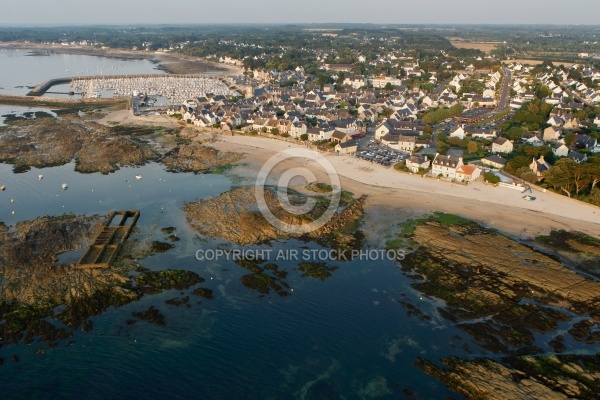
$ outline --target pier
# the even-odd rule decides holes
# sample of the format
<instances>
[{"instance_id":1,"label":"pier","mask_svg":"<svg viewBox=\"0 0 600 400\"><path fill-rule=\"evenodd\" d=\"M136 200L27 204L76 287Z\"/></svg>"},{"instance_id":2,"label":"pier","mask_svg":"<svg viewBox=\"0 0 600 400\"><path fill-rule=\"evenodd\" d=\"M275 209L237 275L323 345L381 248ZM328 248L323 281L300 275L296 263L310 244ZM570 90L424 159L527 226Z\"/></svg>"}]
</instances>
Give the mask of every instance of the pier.
<instances>
[{"instance_id":1,"label":"pier","mask_svg":"<svg viewBox=\"0 0 600 400\"><path fill-rule=\"evenodd\" d=\"M139 217L140 213L137 209L132 211L117 211L111 212L101 231L94 240L77 264L75 268L86 269L92 269L109 268L116 257L125 241L129 236Z\"/></svg>"}]
</instances>

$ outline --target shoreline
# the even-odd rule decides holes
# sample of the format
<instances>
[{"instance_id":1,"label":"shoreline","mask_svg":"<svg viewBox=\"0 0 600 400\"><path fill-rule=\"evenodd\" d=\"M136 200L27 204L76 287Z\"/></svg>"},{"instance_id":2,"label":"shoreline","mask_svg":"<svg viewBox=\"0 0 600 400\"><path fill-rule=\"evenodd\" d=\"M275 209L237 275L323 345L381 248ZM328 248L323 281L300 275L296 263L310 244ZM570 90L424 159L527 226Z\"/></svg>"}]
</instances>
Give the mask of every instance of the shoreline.
<instances>
[{"instance_id":1,"label":"shoreline","mask_svg":"<svg viewBox=\"0 0 600 400\"><path fill-rule=\"evenodd\" d=\"M157 69L161 70L169 74L228 75L240 75L243 71L243 69L230 65L218 63L177 53L166 53L148 52L137 50L113 49L114 48L102 49L89 46L70 46L54 45L34 43L10 42L0 42L0 49L5 49L41 51L49 51L60 54L86 55L111 58L132 59L140 59L153 60L157 61Z\"/></svg>"},{"instance_id":2,"label":"shoreline","mask_svg":"<svg viewBox=\"0 0 600 400\"><path fill-rule=\"evenodd\" d=\"M366 230L381 238L390 232L402 221L438 211L454 214L473 220L489 228L494 228L523 240L531 239L538 235L546 235L553 230L579 231L600 239L600 208L550 191L544 193L533 187L536 201L524 201L522 192L506 188L490 186L478 181L466 186L396 171L392 168L386 168L349 156L330 154L324 157L330 161L340 177L342 189L352 192L357 196L368 194L365 208L370 211L365 218ZM224 135L217 131L199 129L191 125L187 125L166 116L134 117L127 109L108 114L98 122L106 124L108 120L124 124L155 124L167 127L185 127L198 134L193 140L207 142L212 141L214 132L218 134L215 141L207 144L219 150L245 153L247 157L232 171L246 182L253 182L262 167L273 155L291 148L304 148L301 145L260 136ZM326 182L327 178L320 168L309 168L321 182ZM308 166L305 161L293 166L302 167ZM277 176L285 170L274 168Z\"/></svg>"},{"instance_id":3,"label":"shoreline","mask_svg":"<svg viewBox=\"0 0 600 400\"><path fill-rule=\"evenodd\" d=\"M479 181L466 186L396 171L392 168L386 168L349 156L330 154L325 156L340 177L342 189L352 192L355 196L368 195L365 207L367 211L364 222L365 230L380 241L394 231L402 221L439 211L458 215L475 221L487 227L496 229L524 240L531 239L538 235L546 235L553 230L579 231L595 237L600 237L600 208L549 191L545 193L533 188L537 201L524 201L520 191L487 185ZM108 113L96 121L106 126L119 125L153 125L167 127L185 128L187 136L222 151L245 153L245 158L230 171L231 176L246 184L255 184L258 172L269 159L280 152L293 148L304 148L301 145L260 136L224 135L212 130L202 130L163 115L145 117L133 116L129 110L119 110ZM288 160L285 164L274 167L272 176L279 176L290 167L307 167L320 182L328 182L328 178L319 165L312 165L305 160Z\"/></svg>"},{"instance_id":4,"label":"shoreline","mask_svg":"<svg viewBox=\"0 0 600 400\"><path fill-rule=\"evenodd\" d=\"M368 231L377 234L374 230L389 230L404 220L437 211L459 215L523 239L530 239L541 234L548 234L551 230L562 229L582 232L598 238L600 229L600 208L550 192L536 194L536 202L526 202L519 191L486 185L478 181L467 186L438 181L432 178L423 178L374 165L359 159L336 155L325 155L326 159L330 161L340 177L342 188L359 196L364 194L369 195L365 207L370 213L366 214L365 223ZM237 136L219 136L217 141L209 145L223 151L234 151L246 153L243 166L236 169L239 175L251 179L267 160L277 153L289 148L302 148L300 146L273 139ZM310 168L320 181L325 176L314 168ZM210 133L198 135L200 141ZM297 167L307 165L298 162Z\"/></svg>"}]
</instances>

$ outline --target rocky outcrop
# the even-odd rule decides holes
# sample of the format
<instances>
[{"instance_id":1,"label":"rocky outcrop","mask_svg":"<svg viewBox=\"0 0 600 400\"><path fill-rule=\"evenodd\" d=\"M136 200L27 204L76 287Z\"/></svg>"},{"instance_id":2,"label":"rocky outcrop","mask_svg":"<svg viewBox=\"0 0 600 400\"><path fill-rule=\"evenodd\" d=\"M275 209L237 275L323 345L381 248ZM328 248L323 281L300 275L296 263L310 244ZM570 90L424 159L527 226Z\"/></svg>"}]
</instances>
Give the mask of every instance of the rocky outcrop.
<instances>
[{"instance_id":1,"label":"rocky outcrop","mask_svg":"<svg viewBox=\"0 0 600 400\"><path fill-rule=\"evenodd\" d=\"M0 344L31 343L36 337L51 347L73 335L72 330L82 326L84 331L91 329L93 325L89 318L99 314L112 306L121 306L136 300L145 295L172 289L185 290L205 280L193 272L177 270L148 271L135 264L126 250L118 264L109 269L88 270L75 268L72 264L58 264L58 254L80 249L93 239L97 230L102 228L104 218L68 215L56 217L44 217L31 221L20 222L10 229L0 231ZM136 268L138 274L133 278L128 275ZM51 322L53 319L62 323L66 328ZM150 316L159 317L152 312Z\"/></svg>"},{"instance_id":2,"label":"rocky outcrop","mask_svg":"<svg viewBox=\"0 0 600 400\"><path fill-rule=\"evenodd\" d=\"M444 300L448 306L440 310L445 317L457 323L457 326L471 334L485 348L506 354L529 354L540 351L533 347L535 341L534 332L547 333L556 330L560 321L570 321L570 312L582 315L598 315L600 311L600 282L589 279L566 267L555 259L519 243L495 231L484 228L473 223L464 223L445 226L440 221L430 220L414 228L410 238L418 249L406 257L402 264L404 270L418 273L421 278L413 286L425 294Z\"/></svg>"},{"instance_id":3,"label":"rocky outcrop","mask_svg":"<svg viewBox=\"0 0 600 400\"><path fill-rule=\"evenodd\" d=\"M189 144L185 144L178 147L166 154L162 161L171 171L184 172L211 172L238 162L243 158L243 155L235 152L222 152L212 147L206 146L197 142Z\"/></svg>"},{"instance_id":4,"label":"rocky outcrop","mask_svg":"<svg viewBox=\"0 0 600 400\"><path fill-rule=\"evenodd\" d=\"M145 164L149 160L156 159L157 156L150 146L139 141L133 140L129 137L115 135L108 127L70 115L64 115L59 118L49 117L15 121L5 128L0 139L0 162L6 162L14 165L15 170L25 170L31 167L46 167L66 164L76 159L76 171L87 173L97 172L108 173L116 171L119 167Z\"/></svg>"},{"instance_id":5,"label":"rocky outcrop","mask_svg":"<svg viewBox=\"0 0 600 400\"><path fill-rule=\"evenodd\" d=\"M403 270L412 272L413 287L425 294L445 301L445 306L438 308L439 313L471 336L482 347L500 355L498 359L463 360L458 358L442 359L443 368L420 358L416 364L429 374L438 377L452 389L471 399L546 399L593 398L599 391L600 356L564 355L538 357L533 355L543 352L537 345L546 345L558 353L569 352L569 345L562 335L565 325L572 327L566 331L579 342L578 352L588 344L590 353L596 352L595 344L600 336L597 326L600 319L600 282L585 277L565 266L557 259L516 241L498 232L453 216L438 214L428 218L405 224L403 233L393 243L412 246L413 251L401 262ZM592 241L585 240L585 252L593 254L598 250ZM567 243L570 248L583 244ZM540 343L540 336L545 339L545 344Z\"/></svg>"},{"instance_id":6,"label":"rocky outcrop","mask_svg":"<svg viewBox=\"0 0 600 400\"><path fill-rule=\"evenodd\" d=\"M443 381L453 390L470 399L502 400L507 399L522 400L537 399L541 400L586 399L594 398L600 392L600 356L550 356L548 357L525 357L511 358L504 360L507 365L488 359L480 359L469 361L456 358L442 359L443 368L423 359L418 359L416 364L427 373L438 378Z\"/></svg>"},{"instance_id":7,"label":"rocky outcrop","mask_svg":"<svg viewBox=\"0 0 600 400\"><path fill-rule=\"evenodd\" d=\"M301 237L317 241L323 244L338 248L354 247L359 239L356 233L358 229L359 222L363 215L362 209L367 196L361 197L352 201L344 208L335 213L331 219L322 227L306 234L281 231L269 223L259 210L254 186L234 189L214 198L187 203L183 208L186 214L188 223L201 234L215 238L221 238L240 245L256 244L273 240ZM280 204L275 190L265 188L264 195L266 204L276 218L286 224L302 226L311 223L321 216L330 202L326 198L320 198L313 210L303 215L297 215L287 212ZM295 195L302 201L306 200L300 195Z\"/></svg>"}]
</instances>

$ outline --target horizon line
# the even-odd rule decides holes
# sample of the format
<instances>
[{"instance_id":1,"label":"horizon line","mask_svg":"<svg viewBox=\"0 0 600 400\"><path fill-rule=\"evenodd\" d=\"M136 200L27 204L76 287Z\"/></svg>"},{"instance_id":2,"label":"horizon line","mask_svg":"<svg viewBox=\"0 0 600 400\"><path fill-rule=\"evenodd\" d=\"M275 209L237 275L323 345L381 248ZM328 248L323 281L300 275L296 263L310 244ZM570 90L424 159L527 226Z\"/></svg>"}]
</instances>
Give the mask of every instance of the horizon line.
<instances>
[{"instance_id":1,"label":"horizon line","mask_svg":"<svg viewBox=\"0 0 600 400\"><path fill-rule=\"evenodd\" d=\"M530 26L539 27L577 27L600 28L600 25L596 24L566 23L547 23L543 22L521 23L509 23L505 22L485 23L418 23L390 23L368 22L283 22L279 23L267 22L234 22L212 23L199 23L195 22L185 23L140 22L124 23L111 23L107 22L81 23L76 24L62 23L51 24L45 23L6 23L0 22L0 27L23 28L31 27L50 28L73 27L116 27L149 26L174 27L205 26L295 26L327 25L346 26L354 25L373 26L384 28L387 27L430 27L428 26L443 27L478 26L519 26L526 27Z\"/></svg>"}]
</instances>

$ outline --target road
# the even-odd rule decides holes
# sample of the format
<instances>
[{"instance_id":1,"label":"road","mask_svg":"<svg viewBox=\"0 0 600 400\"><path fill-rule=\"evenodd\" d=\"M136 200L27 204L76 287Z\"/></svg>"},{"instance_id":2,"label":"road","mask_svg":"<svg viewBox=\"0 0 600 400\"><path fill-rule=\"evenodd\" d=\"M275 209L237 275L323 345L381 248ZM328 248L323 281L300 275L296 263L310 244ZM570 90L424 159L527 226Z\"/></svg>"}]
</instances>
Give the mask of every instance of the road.
<instances>
[{"instance_id":1,"label":"road","mask_svg":"<svg viewBox=\"0 0 600 400\"><path fill-rule=\"evenodd\" d=\"M439 98L440 97L442 92L445 90L449 83L450 83L451 79L446 79L438 84L433 94L434 94L436 98Z\"/></svg>"},{"instance_id":2,"label":"road","mask_svg":"<svg viewBox=\"0 0 600 400\"><path fill-rule=\"evenodd\" d=\"M595 106L591 104L591 103L584 99L576 93L571 90L566 84L562 83L561 84L561 88L571 97L578 102L583 104L589 107Z\"/></svg>"},{"instance_id":3,"label":"road","mask_svg":"<svg viewBox=\"0 0 600 400\"><path fill-rule=\"evenodd\" d=\"M499 99L497 107L498 112L503 110L509 106L510 98L510 92L512 80L512 74L510 70L503 68L503 73L504 77Z\"/></svg>"}]
</instances>

